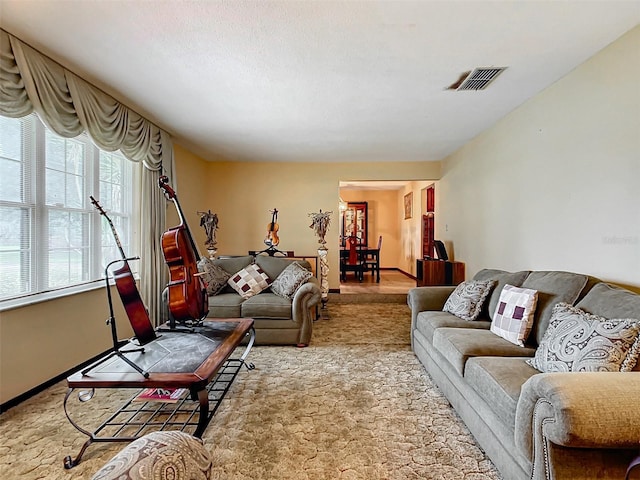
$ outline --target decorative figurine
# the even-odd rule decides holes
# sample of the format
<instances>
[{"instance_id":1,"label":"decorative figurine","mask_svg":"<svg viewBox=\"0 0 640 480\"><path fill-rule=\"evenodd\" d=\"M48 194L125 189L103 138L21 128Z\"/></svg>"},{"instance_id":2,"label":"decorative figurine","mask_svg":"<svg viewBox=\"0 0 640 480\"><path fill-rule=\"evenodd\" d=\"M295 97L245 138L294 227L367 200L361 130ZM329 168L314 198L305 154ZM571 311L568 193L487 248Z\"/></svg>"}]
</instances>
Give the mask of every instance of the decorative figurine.
<instances>
[{"instance_id":1,"label":"decorative figurine","mask_svg":"<svg viewBox=\"0 0 640 480\"><path fill-rule=\"evenodd\" d=\"M326 243L325 236L330 224L332 211L324 212L320 209L318 213L311 213L308 215L312 217L312 222L310 228L314 229L315 233L319 238L319 241L324 247Z\"/></svg>"},{"instance_id":2,"label":"decorative figurine","mask_svg":"<svg viewBox=\"0 0 640 480\"><path fill-rule=\"evenodd\" d=\"M200 224L204 229L207 236L205 243L211 259L213 259L217 250L216 230L218 229L218 218L217 214L213 213L209 210L206 212L197 212L201 219Z\"/></svg>"}]
</instances>

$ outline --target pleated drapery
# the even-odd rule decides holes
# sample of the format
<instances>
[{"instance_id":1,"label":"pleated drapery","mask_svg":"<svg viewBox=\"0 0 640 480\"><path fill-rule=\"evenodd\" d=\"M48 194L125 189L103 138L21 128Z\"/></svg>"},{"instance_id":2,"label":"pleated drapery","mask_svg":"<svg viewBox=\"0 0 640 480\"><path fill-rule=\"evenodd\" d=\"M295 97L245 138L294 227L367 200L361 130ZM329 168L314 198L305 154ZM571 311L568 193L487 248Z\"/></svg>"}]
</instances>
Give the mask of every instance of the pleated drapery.
<instances>
[{"instance_id":1,"label":"pleated drapery","mask_svg":"<svg viewBox=\"0 0 640 480\"><path fill-rule=\"evenodd\" d=\"M46 125L62 137L72 138L86 130L98 147L106 151L120 150L129 160L143 163L139 192L140 218L140 293L148 309L152 321L158 323L160 312L161 292L167 282L168 277L164 263L160 238L165 229L166 217L166 202L163 192L158 186L158 178L164 171L175 182L172 141L168 134L113 98L0 28L0 115L17 118L27 115L35 111Z\"/></svg>"}]
</instances>

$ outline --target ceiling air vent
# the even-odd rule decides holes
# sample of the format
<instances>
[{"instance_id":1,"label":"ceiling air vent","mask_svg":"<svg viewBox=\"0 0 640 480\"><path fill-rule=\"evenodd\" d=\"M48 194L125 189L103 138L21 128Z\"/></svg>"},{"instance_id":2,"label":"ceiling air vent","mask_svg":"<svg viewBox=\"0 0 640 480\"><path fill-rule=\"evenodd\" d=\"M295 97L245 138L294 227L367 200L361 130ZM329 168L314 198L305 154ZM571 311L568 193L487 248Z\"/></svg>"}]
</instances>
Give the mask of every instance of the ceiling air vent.
<instances>
[{"instance_id":1,"label":"ceiling air vent","mask_svg":"<svg viewBox=\"0 0 640 480\"><path fill-rule=\"evenodd\" d=\"M508 67L489 67L487 68L477 68L470 72L465 72L455 83L447 88L458 91L467 90L481 90L486 89L489 84Z\"/></svg>"}]
</instances>

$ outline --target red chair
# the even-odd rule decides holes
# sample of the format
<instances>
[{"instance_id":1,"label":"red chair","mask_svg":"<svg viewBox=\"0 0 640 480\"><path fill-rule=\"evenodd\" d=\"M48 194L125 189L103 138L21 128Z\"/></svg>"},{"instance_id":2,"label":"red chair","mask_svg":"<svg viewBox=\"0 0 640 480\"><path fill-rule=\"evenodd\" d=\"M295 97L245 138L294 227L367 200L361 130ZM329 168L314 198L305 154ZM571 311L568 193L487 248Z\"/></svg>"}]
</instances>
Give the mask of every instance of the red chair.
<instances>
[{"instance_id":1,"label":"red chair","mask_svg":"<svg viewBox=\"0 0 640 480\"><path fill-rule=\"evenodd\" d=\"M346 240L346 250L341 253L340 271L342 280L346 282L347 272L352 271L355 273L357 279L361 282L363 281L365 268L365 257L362 250L362 239L355 236L349 236Z\"/></svg>"}]
</instances>

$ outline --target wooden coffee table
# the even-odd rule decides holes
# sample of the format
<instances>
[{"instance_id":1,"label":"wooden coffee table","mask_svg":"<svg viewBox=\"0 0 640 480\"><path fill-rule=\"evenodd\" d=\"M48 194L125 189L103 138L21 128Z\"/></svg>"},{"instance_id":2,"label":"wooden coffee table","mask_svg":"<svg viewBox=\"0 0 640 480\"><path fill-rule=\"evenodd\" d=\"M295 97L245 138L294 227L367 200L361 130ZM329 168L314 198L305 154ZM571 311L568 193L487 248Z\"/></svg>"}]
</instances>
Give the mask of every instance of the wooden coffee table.
<instances>
[{"instance_id":1,"label":"wooden coffee table","mask_svg":"<svg viewBox=\"0 0 640 480\"><path fill-rule=\"evenodd\" d=\"M69 469L78 464L86 448L94 442L132 441L152 431L163 430L178 430L187 431L200 438L243 365L251 371L255 366L244 362L256 338L252 318L207 320L192 332L173 331L161 333L155 340L144 345L141 351L133 351L125 354L127 359L137 365L145 374L142 374L118 356L100 360L67 378L68 390L64 400L65 413L71 424L78 430L89 437L74 460L68 455L64 460L65 468ZM93 398L97 389L127 389L136 389L135 394L121 406L93 432L83 428L72 418L68 404L73 392L78 388L78 400L82 405ZM136 401L140 388L185 388L189 393L175 403L144 402ZM237 359L229 358L247 335L249 340L241 356ZM137 344L130 342L120 350L140 350Z\"/></svg>"}]
</instances>

